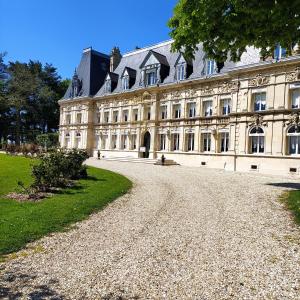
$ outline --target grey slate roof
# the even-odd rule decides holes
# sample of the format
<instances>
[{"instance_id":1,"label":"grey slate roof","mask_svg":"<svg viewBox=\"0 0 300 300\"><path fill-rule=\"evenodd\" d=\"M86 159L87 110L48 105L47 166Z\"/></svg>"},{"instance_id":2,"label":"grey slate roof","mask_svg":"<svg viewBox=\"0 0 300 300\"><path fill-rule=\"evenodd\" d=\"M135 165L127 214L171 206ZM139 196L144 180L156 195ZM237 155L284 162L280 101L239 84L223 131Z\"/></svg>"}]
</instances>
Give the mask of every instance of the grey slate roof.
<instances>
[{"instance_id":1,"label":"grey slate roof","mask_svg":"<svg viewBox=\"0 0 300 300\"><path fill-rule=\"evenodd\" d=\"M82 84L82 87L78 96L83 97L92 96L90 95L95 95L100 88L103 84L106 76L109 69L110 57L107 55L91 49L86 49L82 54L81 60L79 65L76 71L80 80ZM72 82L68 88L63 98L63 99L67 99L71 98L72 92L71 94Z\"/></svg>"},{"instance_id":2,"label":"grey slate roof","mask_svg":"<svg viewBox=\"0 0 300 300\"><path fill-rule=\"evenodd\" d=\"M176 82L175 75L175 65L181 53L175 52L171 52L171 46L172 40L144 48L135 50L124 54L119 64L113 73L118 75L117 85L113 90L111 94L123 92L121 79L126 67L129 71L130 76L134 74L135 78L135 82L131 85L130 90L135 90L142 87L140 86L141 76L141 66L150 51L160 63L165 65L170 66L168 75L160 85L168 84ZM109 71L109 56L100 53L92 50L90 54L85 53L84 52L77 72L83 83L82 88L83 89L82 96L99 96L106 95L104 84L104 79ZM195 55L195 59L191 63L193 67L193 71L187 79L193 79L205 77L205 62L206 58L201 45L199 45ZM244 55L244 53L240 62L236 63L229 61L226 62L220 73L226 73L230 69L234 67L259 62L259 52L255 49L248 49L251 50ZM69 88L64 98L68 98L70 94L70 86ZM100 65L104 63L106 66L106 72ZM97 86L99 90L95 90Z\"/></svg>"}]
</instances>

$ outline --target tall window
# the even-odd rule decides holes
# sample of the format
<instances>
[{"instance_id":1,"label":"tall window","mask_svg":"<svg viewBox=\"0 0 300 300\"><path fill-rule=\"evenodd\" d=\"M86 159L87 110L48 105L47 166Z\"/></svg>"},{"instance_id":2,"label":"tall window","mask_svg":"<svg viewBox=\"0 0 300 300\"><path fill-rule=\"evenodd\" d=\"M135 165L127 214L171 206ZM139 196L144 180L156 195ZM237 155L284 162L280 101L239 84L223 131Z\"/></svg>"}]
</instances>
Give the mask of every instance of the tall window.
<instances>
[{"instance_id":1,"label":"tall window","mask_svg":"<svg viewBox=\"0 0 300 300\"><path fill-rule=\"evenodd\" d=\"M106 135L102 135L101 142L101 149L106 149L107 147L108 136Z\"/></svg>"},{"instance_id":2,"label":"tall window","mask_svg":"<svg viewBox=\"0 0 300 300\"><path fill-rule=\"evenodd\" d=\"M253 154L264 153L264 143L265 139L264 136L264 132L262 128L260 127L255 127L251 129L249 134L250 140L250 145L251 153Z\"/></svg>"},{"instance_id":3,"label":"tall window","mask_svg":"<svg viewBox=\"0 0 300 300\"><path fill-rule=\"evenodd\" d=\"M160 107L160 111L161 117L162 120L167 119L167 107L168 106L164 105Z\"/></svg>"},{"instance_id":4,"label":"tall window","mask_svg":"<svg viewBox=\"0 0 300 300\"><path fill-rule=\"evenodd\" d=\"M160 151L166 150L166 135L164 134L160 134L159 137L159 147Z\"/></svg>"},{"instance_id":5,"label":"tall window","mask_svg":"<svg viewBox=\"0 0 300 300\"><path fill-rule=\"evenodd\" d=\"M279 60L285 57L286 57L286 49L281 47L279 44L278 44L275 49L274 52L274 58L277 60Z\"/></svg>"},{"instance_id":6,"label":"tall window","mask_svg":"<svg viewBox=\"0 0 300 300\"><path fill-rule=\"evenodd\" d=\"M134 121L138 121L138 109L134 109L133 112L133 117Z\"/></svg>"},{"instance_id":7,"label":"tall window","mask_svg":"<svg viewBox=\"0 0 300 300\"><path fill-rule=\"evenodd\" d=\"M173 137L172 140L173 146L173 150L175 151L179 150L179 138L180 138L179 134L175 133L177 134L173 134L172 137Z\"/></svg>"},{"instance_id":8,"label":"tall window","mask_svg":"<svg viewBox=\"0 0 300 300\"><path fill-rule=\"evenodd\" d=\"M129 76L123 76L122 81L122 89L124 90L128 90L129 88Z\"/></svg>"},{"instance_id":9,"label":"tall window","mask_svg":"<svg viewBox=\"0 0 300 300\"><path fill-rule=\"evenodd\" d=\"M123 120L124 122L128 122L128 110L124 110L123 113Z\"/></svg>"},{"instance_id":10,"label":"tall window","mask_svg":"<svg viewBox=\"0 0 300 300\"><path fill-rule=\"evenodd\" d=\"M108 111L104 113L104 119L107 124L109 121L109 112Z\"/></svg>"},{"instance_id":11,"label":"tall window","mask_svg":"<svg viewBox=\"0 0 300 300\"><path fill-rule=\"evenodd\" d=\"M80 148L81 144L81 136L80 132L77 132L75 138L75 148Z\"/></svg>"},{"instance_id":12,"label":"tall window","mask_svg":"<svg viewBox=\"0 0 300 300\"><path fill-rule=\"evenodd\" d=\"M211 101L203 101L203 107L204 115L205 117L212 116L212 103L214 103L210 100Z\"/></svg>"},{"instance_id":13,"label":"tall window","mask_svg":"<svg viewBox=\"0 0 300 300\"><path fill-rule=\"evenodd\" d=\"M131 148L134 150L138 149L137 148L137 136L138 135L135 134L131 135Z\"/></svg>"},{"instance_id":14,"label":"tall window","mask_svg":"<svg viewBox=\"0 0 300 300\"><path fill-rule=\"evenodd\" d=\"M66 133L65 136L65 146L66 148L70 148L70 133Z\"/></svg>"},{"instance_id":15,"label":"tall window","mask_svg":"<svg viewBox=\"0 0 300 300\"><path fill-rule=\"evenodd\" d=\"M127 149L127 135L122 135L121 138L121 143L122 149Z\"/></svg>"},{"instance_id":16,"label":"tall window","mask_svg":"<svg viewBox=\"0 0 300 300\"><path fill-rule=\"evenodd\" d=\"M214 73L215 69L215 61L213 60L207 60L206 71L206 75L212 75Z\"/></svg>"},{"instance_id":17,"label":"tall window","mask_svg":"<svg viewBox=\"0 0 300 300\"><path fill-rule=\"evenodd\" d=\"M194 118L196 115L196 103L194 102L192 103L188 103L188 117L190 118Z\"/></svg>"},{"instance_id":18,"label":"tall window","mask_svg":"<svg viewBox=\"0 0 300 300\"><path fill-rule=\"evenodd\" d=\"M111 144L112 148L112 149L116 149L117 147L117 136L118 135L114 134L112 136L112 142L111 140L112 146Z\"/></svg>"},{"instance_id":19,"label":"tall window","mask_svg":"<svg viewBox=\"0 0 300 300\"><path fill-rule=\"evenodd\" d=\"M96 123L100 123L101 121L101 114L102 113L98 112L96 114Z\"/></svg>"},{"instance_id":20,"label":"tall window","mask_svg":"<svg viewBox=\"0 0 300 300\"><path fill-rule=\"evenodd\" d=\"M156 70L152 70L148 72L146 72L146 81L147 85L150 85L148 86L156 84L157 80L157 74Z\"/></svg>"},{"instance_id":21,"label":"tall window","mask_svg":"<svg viewBox=\"0 0 300 300\"><path fill-rule=\"evenodd\" d=\"M222 102L221 103L222 115L228 115L231 111L231 99L224 99L220 101Z\"/></svg>"},{"instance_id":22,"label":"tall window","mask_svg":"<svg viewBox=\"0 0 300 300\"><path fill-rule=\"evenodd\" d=\"M260 92L262 93L255 93L254 96L254 111L262 111L266 110L266 93L264 92Z\"/></svg>"},{"instance_id":23,"label":"tall window","mask_svg":"<svg viewBox=\"0 0 300 300\"><path fill-rule=\"evenodd\" d=\"M114 111L113 114L113 118L114 122L118 122L118 111Z\"/></svg>"},{"instance_id":24,"label":"tall window","mask_svg":"<svg viewBox=\"0 0 300 300\"><path fill-rule=\"evenodd\" d=\"M179 104L177 104L173 106L174 113L174 117L175 119L179 119L181 116L181 105Z\"/></svg>"},{"instance_id":25,"label":"tall window","mask_svg":"<svg viewBox=\"0 0 300 300\"><path fill-rule=\"evenodd\" d=\"M71 114L67 114L66 117L66 124L71 124Z\"/></svg>"},{"instance_id":26,"label":"tall window","mask_svg":"<svg viewBox=\"0 0 300 300\"><path fill-rule=\"evenodd\" d=\"M300 153L300 132L298 127L294 126L292 126L288 131L287 133L289 150L289 154L292 155L299 155Z\"/></svg>"},{"instance_id":27,"label":"tall window","mask_svg":"<svg viewBox=\"0 0 300 300\"><path fill-rule=\"evenodd\" d=\"M211 133L203 133L202 136L202 150L205 152L207 152L211 151Z\"/></svg>"},{"instance_id":28,"label":"tall window","mask_svg":"<svg viewBox=\"0 0 300 300\"><path fill-rule=\"evenodd\" d=\"M220 148L220 152L227 152L229 148L229 133L227 132L222 132L220 136L221 141Z\"/></svg>"},{"instance_id":29,"label":"tall window","mask_svg":"<svg viewBox=\"0 0 300 300\"><path fill-rule=\"evenodd\" d=\"M187 136L187 151L194 151L194 133L188 133Z\"/></svg>"},{"instance_id":30,"label":"tall window","mask_svg":"<svg viewBox=\"0 0 300 300\"><path fill-rule=\"evenodd\" d=\"M178 66L177 64L176 71L176 77L177 81L180 81L185 79L185 64L179 64Z\"/></svg>"},{"instance_id":31,"label":"tall window","mask_svg":"<svg viewBox=\"0 0 300 300\"><path fill-rule=\"evenodd\" d=\"M300 89L294 89L292 90L291 91L291 105L292 109L296 109L300 108Z\"/></svg>"},{"instance_id":32,"label":"tall window","mask_svg":"<svg viewBox=\"0 0 300 300\"><path fill-rule=\"evenodd\" d=\"M82 114L81 113L77 113L76 118L76 120L78 124L82 123Z\"/></svg>"}]
</instances>

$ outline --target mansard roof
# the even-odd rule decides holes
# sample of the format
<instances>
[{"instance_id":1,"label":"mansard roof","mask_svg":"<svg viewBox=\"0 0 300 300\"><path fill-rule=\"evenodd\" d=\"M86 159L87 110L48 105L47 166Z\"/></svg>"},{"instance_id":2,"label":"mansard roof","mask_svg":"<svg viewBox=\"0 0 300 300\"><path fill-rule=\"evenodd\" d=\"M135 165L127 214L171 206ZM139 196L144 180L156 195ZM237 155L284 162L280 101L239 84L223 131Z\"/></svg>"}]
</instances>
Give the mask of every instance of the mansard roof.
<instances>
[{"instance_id":1,"label":"mansard roof","mask_svg":"<svg viewBox=\"0 0 300 300\"><path fill-rule=\"evenodd\" d=\"M123 77L126 71L127 73L128 74L130 78L135 78L136 76L136 70L133 69L128 67L125 67L121 75L121 77Z\"/></svg>"},{"instance_id":2,"label":"mansard roof","mask_svg":"<svg viewBox=\"0 0 300 300\"><path fill-rule=\"evenodd\" d=\"M140 85L142 73L140 68L147 62L147 59L153 55L158 62L170 68L168 74L159 85L176 83L176 78L175 74L176 70L175 65L184 55L178 52L171 52L172 39L152 46L134 50L123 55L119 64L113 73L118 76L117 85L112 91L112 94L123 93L121 79L125 69L134 76L135 80L128 91L136 90L143 87ZM109 70L109 56L93 50L83 53L80 64L77 70L79 78L83 83L82 92L82 96L97 96L107 95L104 88L104 82ZM198 45L198 49L193 60L188 62L192 67L192 73L189 75L188 80L206 77L205 72L205 64L206 56L203 50L202 45ZM222 74L227 73L231 68L257 63L260 61L259 50L250 47L242 56L241 62L235 63L227 60L220 73ZM70 86L64 98L70 98Z\"/></svg>"},{"instance_id":3,"label":"mansard roof","mask_svg":"<svg viewBox=\"0 0 300 300\"><path fill-rule=\"evenodd\" d=\"M106 76L109 69L110 57L107 55L94 50L92 48L88 48L83 51L80 63L76 71L79 79L82 85L78 97L85 97L95 95L100 88L103 84ZM72 97L72 82L68 88L63 98L64 99L68 99Z\"/></svg>"}]
</instances>

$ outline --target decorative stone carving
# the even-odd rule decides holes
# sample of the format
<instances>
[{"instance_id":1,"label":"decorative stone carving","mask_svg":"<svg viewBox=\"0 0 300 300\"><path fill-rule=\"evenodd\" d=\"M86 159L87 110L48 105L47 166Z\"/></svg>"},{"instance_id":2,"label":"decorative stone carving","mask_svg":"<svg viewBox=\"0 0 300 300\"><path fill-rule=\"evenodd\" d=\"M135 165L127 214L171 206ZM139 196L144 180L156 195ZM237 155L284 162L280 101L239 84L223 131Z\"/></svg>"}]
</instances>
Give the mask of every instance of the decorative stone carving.
<instances>
[{"instance_id":1,"label":"decorative stone carving","mask_svg":"<svg viewBox=\"0 0 300 300\"><path fill-rule=\"evenodd\" d=\"M256 127L263 126L267 126L267 122L263 120L263 115L258 114L254 114L251 118L249 125L250 127L254 126Z\"/></svg>"},{"instance_id":2,"label":"decorative stone carving","mask_svg":"<svg viewBox=\"0 0 300 300\"><path fill-rule=\"evenodd\" d=\"M145 100L151 100L152 95L148 92L146 91L145 91L142 96L142 99Z\"/></svg>"},{"instance_id":3,"label":"decorative stone carving","mask_svg":"<svg viewBox=\"0 0 300 300\"><path fill-rule=\"evenodd\" d=\"M286 123L285 121L285 125L289 125L287 126L294 125L296 127L297 131L300 131L300 118L299 113L293 112L295 113L291 113L290 117L289 115L289 119Z\"/></svg>"},{"instance_id":4,"label":"decorative stone carving","mask_svg":"<svg viewBox=\"0 0 300 300\"><path fill-rule=\"evenodd\" d=\"M212 88L208 86L205 87L200 90L201 92L201 96L206 95L213 95L214 93L214 92L213 88Z\"/></svg>"},{"instance_id":5,"label":"decorative stone carving","mask_svg":"<svg viewBox=\"0 0 300 300\"><path fill-rule=\"evenodd\" d=\"M173 99L177 99L181 97L181 91L175 91L171 93L171 98Z\"/></svg>"},{"instance_id":6,"label":"decorative stone carving","mask_svg":"<svg viewBox=\"0 0 300 300\"><path fill-rule=\"evenodd\" d=\"M198 91L194 89L189 89L191 90L187 90L186 93L186 97L188 98L192 98L197 96L197 93Z\"/></svg>"},{"instance_id":7,"label":"decorative stone carving","mask_svg":"<svg viewBox=\"0 0 300 300\"><path fill-rule=\"evenodd\" d=\"M219 93L229 93L237 91L239 87L239 82L237 81L233 81L235 82L225 82L219 86Z\"/></svg>"},{"instance_id":8,"label":"decorative stone carving","mask_svg":"<svg viewBox=\"0 0 300 300\"><path fill-rule=\"evenodd\" d=\"M249 80L249 86L260 86L267 85L270 81L270 77L268 76L263 76L262 74L258 74L255 78Z\"/></svg>"},{"instance_id":9,"label":"decorative stone carving","mask_svg":"<svg viewBox=\"0 0 300 300\"><path fill-rule=\"evenodd\" d=\"M300 79L300 68L298 67L294 70L296 71L291 72L286 74L286 81L291 82L295 81L299 81Z\"/></svg>"}]
</instances>

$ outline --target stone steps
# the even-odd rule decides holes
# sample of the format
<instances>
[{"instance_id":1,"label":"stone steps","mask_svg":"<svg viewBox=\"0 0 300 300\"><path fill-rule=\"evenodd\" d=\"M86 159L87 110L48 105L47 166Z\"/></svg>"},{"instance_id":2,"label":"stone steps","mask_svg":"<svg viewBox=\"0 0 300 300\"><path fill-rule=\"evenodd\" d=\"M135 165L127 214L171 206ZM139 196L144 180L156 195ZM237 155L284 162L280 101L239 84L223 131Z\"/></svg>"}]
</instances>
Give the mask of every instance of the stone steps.
<instances>
[{"instance_id":1,"label":"stone steps","mask_svg":"<svg viewBox=\"0 0 300 300\"><path fill-rule=\"evenodd\" d=\"M142 158L128 157L108 157L106 158L101 158L101 160L108 161L128 162L135 163L153 164L158 165L162 165L161 160L159 159ZM168 166L171 165L179 165L174 160L166 159L164 165Z\"/></svg>"}]
</instances>

